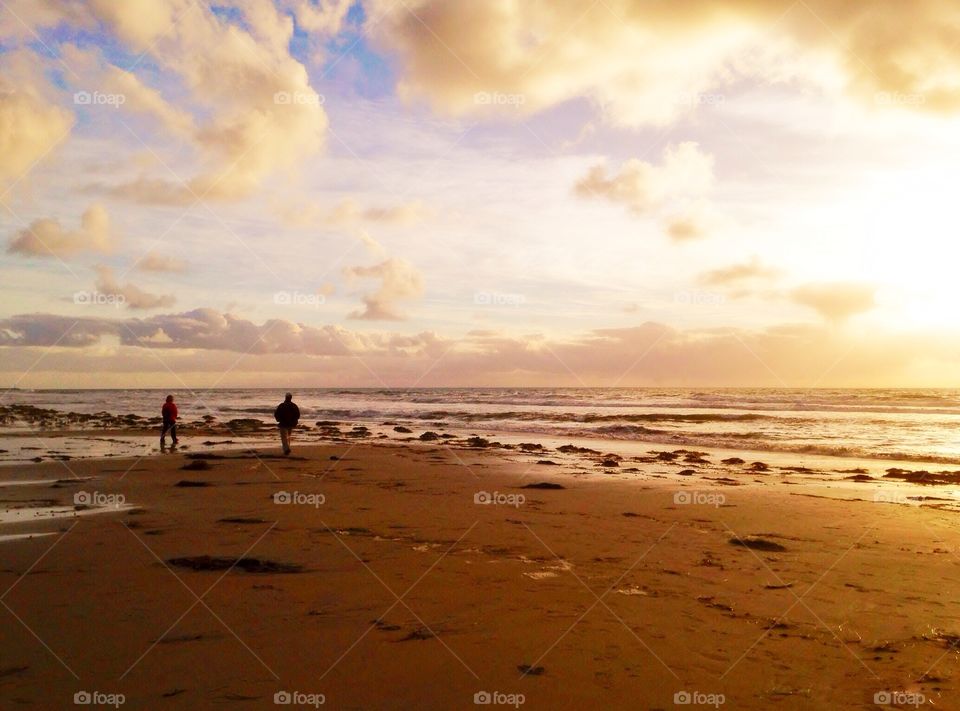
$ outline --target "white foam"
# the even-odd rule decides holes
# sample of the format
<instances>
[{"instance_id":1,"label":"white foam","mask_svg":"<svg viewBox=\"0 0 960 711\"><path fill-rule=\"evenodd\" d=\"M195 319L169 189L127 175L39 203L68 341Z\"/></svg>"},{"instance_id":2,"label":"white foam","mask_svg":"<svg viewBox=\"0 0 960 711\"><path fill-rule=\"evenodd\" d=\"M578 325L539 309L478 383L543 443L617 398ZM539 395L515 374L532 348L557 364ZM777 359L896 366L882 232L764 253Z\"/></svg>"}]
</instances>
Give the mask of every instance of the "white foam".
<instances>
[{"instance_id":1,"label":"white foam","mask_svg":"<svg viewBox=\"0 0 960 711\"><path fill-rule=\"evenodd\" d=\"M81 509L76 509L71 506L60 506L10 509L0 509L0 524L7 523L21 523L29 521L47 520L76 517L104 513L114 513L126 511L138 507L128 504L116 505L118 506L100 507L93 507Z\"/></svg>"},{"instance_id":2,"label":"white foam","mask_svg":"<svg viewBox=\"0 0 960 711\"><path fill-rule=\"evenodd\" d=\"M45 532L41 533L8 534L0 535L0 543L21 540L50 536L55 535L55 532Z\"/></svg>"},{"instance_id":3,"label":"white foam","mask_svg":"<svg viewBox=\"0 0 960 711\"><path fill-rule=\"evenodd\" d=\"M53 484L58 483L61 479L36 479L34 480L0 480L0 487L23 486ZM78 478L74 481L87 481L91 479L90 478Z\"/></svg>"}]
</instances>

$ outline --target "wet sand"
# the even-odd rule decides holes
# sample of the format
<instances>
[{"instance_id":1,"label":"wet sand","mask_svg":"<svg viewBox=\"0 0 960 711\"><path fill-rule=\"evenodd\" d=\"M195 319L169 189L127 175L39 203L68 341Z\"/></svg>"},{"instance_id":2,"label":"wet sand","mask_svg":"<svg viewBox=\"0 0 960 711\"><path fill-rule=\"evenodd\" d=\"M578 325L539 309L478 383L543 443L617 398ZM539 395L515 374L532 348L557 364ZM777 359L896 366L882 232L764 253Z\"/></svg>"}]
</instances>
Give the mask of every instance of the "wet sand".
<instances>
[{"instance_id":1,"label":"wet sand","mask_svg":"<svg viewBox=\"0 0 960 711\"><path fill-rule=\"evenodd\" d=\"M960 538L951 486L845 480L854 474L754 467L751 459L722 465L714 454L656 453L613 461L602 453L506 450L435 442L356 442L300 447L286 460L273 450L184 452L146 458L52 462L4 468L4 478L27 483L0 488L5 508L82 507L84 515L2 525L2 535L56 534L3 541L0 686L6 707L69 708L76 693L123 694L124 708L273 708L275 693L327 708L474 708L475 697L525 708L631 708L720 707L741 709L876 708L875 701L952 708L958 697Z\"/></svg>"}]
</instances>

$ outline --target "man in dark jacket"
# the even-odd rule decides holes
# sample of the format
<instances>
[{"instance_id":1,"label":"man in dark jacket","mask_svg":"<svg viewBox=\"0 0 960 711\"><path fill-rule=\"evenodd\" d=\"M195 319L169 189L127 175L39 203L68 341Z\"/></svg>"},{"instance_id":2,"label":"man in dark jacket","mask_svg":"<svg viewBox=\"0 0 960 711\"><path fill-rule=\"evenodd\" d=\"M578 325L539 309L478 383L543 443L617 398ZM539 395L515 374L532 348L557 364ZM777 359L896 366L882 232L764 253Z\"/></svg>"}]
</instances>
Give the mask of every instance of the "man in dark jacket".
<instances>
[{"instance_id":1,"label":"man in dark jacket","mask_svg":"<svg viewBox=\"0 0 960 711\"><path fill-rule=\"evenodd\" d=\"M300 416L300 412L298 407L292 400L292 393L287 392L285 396L285 400L276 408L275 414L275 418L278 423L284 455L289 455L291 451L290 444L290 437L293 429L298 423Z\"/></svg>"}]
</instances>

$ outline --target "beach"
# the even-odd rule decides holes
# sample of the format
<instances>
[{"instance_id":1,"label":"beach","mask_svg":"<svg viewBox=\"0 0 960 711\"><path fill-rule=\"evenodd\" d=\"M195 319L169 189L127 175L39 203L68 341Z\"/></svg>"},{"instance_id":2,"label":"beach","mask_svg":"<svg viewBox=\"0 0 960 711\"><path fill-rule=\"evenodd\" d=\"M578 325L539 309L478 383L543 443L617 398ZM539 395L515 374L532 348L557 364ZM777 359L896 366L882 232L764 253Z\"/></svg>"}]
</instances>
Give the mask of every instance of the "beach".
<instances>
[{"instance_id":1,"label":"beach","mask_svg":"<svg viewBox=\"0 0 960 711\"><path fill-rule=\"evenodd\" d=\"M0 709L258 709L791 710L960 708L960 322L957 315L958 212L949 196L960 150L960 2L532 0L0 0L0 686Z\"/></svg>"},{"instance_id":2,"label":"beach","mask_svg":"<svg viewBox=\"0 0 960 711\"><path fill-rule=\"evenodd\" d=\"M76 694L127 708L272 708L276 702L342 709L473 708L476 703L531 708L855 708L952 707L960 623L952 594L960 578L960 543L949 483L923 484L871 473L844 473L844 459L754 461L747 455L648 448L642 456L529 442L504 447L461 437L423 441L416 431L406 441L361 439L295 446L292 457L281 458L278 445L248 449L196 447L159 456L53 461L4 468L4 507L42 515L3 526L3 534L33 536L3 541L3 696L12 707L69 707ZM43 511L74 508L63 518L43 518Z\"/></svg>"}]
</instances>

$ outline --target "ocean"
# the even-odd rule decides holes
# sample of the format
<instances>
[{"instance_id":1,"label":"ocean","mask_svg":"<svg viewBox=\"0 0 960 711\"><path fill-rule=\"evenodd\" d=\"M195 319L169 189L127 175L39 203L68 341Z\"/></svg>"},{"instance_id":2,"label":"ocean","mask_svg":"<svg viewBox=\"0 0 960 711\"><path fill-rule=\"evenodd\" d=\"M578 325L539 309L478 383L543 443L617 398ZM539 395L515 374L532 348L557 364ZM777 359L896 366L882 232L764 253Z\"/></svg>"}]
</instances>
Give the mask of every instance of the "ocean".
<instances>
[{"instance_id":1,"label":"ocean","mask_svg":"<svg viewBox=\"0 0 960 711\"><path fill-rule=\"evenodd\" d=\"M690 447L698 446L839 456L843 457L960 464L960 390L852 389L559 388L451 388L383 389L323 388L296 390L295 398L308 425L323 419L365 424L392 422L422 429L439 426L480 434L513 433L541 434L555 438L626 440ZM19 390L6 392L1 404L28 404L67 412L158 415L166 391L133 389L125 390ZM272 423L272 413L283 391L255 389L219 389L206 391L174 391L184 421L212 414L222 421L238 418L255 418Z\"/></svg>"}]
</instances>

